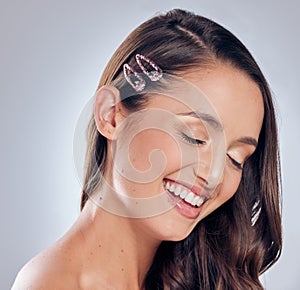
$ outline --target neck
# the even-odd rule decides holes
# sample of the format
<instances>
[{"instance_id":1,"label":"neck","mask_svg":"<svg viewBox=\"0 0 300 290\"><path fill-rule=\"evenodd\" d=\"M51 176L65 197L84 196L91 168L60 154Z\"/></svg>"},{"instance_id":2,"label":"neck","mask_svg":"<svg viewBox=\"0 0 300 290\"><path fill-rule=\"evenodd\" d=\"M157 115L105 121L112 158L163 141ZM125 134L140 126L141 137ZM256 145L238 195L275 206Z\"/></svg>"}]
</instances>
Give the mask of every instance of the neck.
<instances>
[{"instance_id":1,"label":"neck","mask_svg":"<svg viewBox=\"0 0 300 290\"><path fill-rule=\"evenodd\" d=\"M83 271L83 284L87 286L94 283L101 284L112 287L111 289L141 289L144 278L151 264L157 248L161 241L151 238L143 229L141 219L126 218L114 215L96 206L92 202L88 201L81 214L71 231L77 238L82 259L81 263Z\"/></svg>"}]
</instances>

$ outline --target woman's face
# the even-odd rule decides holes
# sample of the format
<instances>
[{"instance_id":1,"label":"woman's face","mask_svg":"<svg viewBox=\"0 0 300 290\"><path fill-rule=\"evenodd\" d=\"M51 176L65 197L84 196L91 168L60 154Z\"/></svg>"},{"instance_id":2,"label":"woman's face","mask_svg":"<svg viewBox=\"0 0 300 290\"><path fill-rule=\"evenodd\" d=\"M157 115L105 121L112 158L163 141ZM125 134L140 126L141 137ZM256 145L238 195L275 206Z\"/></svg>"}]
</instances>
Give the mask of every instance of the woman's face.
<instances>
[{"instance_id":1,"label":"woman's face","mask_svg":"<svg viewBox=\"0 0 300 290\"><path fill-rule=\"evenodd\" d=\"M243 165L246 160L255 150L262 124L264 113L262 95L257 85L247 76L242 72L228 65L219 65L214 67L200 70L201 71L185 74L183 78L197 87L205 94L218 116L219 125L214 124L215 129L221 131L225 148L220 157L224 162L219 162L214 168L218 178L211 178L213 156L219 154L213 150L212 143L219 141L208 128L207 120L196 118L184 104L171 98L154 95L150 97L146 109L150 114L150 119L155 119L161 126L151 126L138 130L143 119L143 112L136 117L142 119L138 122L123 127L136 133L131 135L129 145L126 149L128 156L127 162L122 162L122 145L114 147L115 153L112 164L119 164L116 167L112 166L112 182L117 192L136 198L155 196L163 192L167 194L171 209L156 216L140 219L141 229L156 238L162 240L180 240L186 237L193 229L197 223L233 196L237 189L241 179ZM145 180L135 179L129 171L128 161L130 165L130 170L134 169L141 173L150 172L154 173ZM129 137L123 130L123 138ZM168 114L173 117L167 118Z\"/></svg>"}]
</instances>

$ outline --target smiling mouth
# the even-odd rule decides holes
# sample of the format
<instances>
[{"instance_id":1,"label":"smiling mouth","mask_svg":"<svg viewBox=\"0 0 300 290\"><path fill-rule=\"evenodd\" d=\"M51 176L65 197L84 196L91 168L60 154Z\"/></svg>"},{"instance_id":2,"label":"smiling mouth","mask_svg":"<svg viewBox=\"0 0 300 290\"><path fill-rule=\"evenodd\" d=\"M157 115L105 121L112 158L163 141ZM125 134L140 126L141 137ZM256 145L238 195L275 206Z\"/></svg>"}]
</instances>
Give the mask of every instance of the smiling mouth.
<instances>
[{"instance_id":1,"label":"smiling mouth","mask_svg":"<svg viewBox=\"0 0 300 290\"><path fill-rule=\"evenodd\" d=\"M208 198L206 197L202 197L196 194L192 191L186 187L175 182L170 180L165 180L163 181L165 189L174 196L181 199L182 200L189 205L194 207L197 208L201 206Z\"/></svg>"}]
</instances>

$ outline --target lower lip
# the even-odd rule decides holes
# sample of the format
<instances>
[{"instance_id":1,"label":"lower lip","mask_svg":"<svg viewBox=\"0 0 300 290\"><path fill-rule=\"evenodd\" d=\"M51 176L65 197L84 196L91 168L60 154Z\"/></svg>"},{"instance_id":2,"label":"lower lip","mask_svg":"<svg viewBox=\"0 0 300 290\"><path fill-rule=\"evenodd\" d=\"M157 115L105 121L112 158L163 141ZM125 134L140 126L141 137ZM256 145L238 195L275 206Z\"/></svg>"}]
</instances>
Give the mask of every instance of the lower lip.
<instances>
[{"instance_id":1,"label":"lower lip","mask_svg":"<svg viewBox=\"0 0 300 290\"><path fill-rule=\"evenodd\" d=\"M192 219L194 219L198 217L201 211L202 207L202 204L201 206L197 208L189 204L180 198L175 196L167 190L166 191L170 197L170 201L175 207L179 213L187 218Z\"/></svg>"}]
</instances>

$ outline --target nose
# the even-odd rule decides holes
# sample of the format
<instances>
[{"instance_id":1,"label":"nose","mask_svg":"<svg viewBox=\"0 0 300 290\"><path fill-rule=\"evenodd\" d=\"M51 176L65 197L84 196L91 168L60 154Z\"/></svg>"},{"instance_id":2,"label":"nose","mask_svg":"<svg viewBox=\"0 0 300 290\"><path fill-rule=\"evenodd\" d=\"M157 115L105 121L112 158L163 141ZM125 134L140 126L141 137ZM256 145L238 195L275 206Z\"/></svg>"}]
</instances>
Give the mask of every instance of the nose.
<instances>
[{"instance_id":1,"label":"nose","mask_svg":"<svg viewBox=\"0 0 300 290\"><path fill-rule=\"evenodd\" d=\"M199 185L212 190L218 186L222 182L225 160L224 154L221 152L215 152L211 146L209 146L210 148L206 150L201 150L201 152L198 152L198 162L194 163L193 171Z\"/></svg>"}]
</instances>

